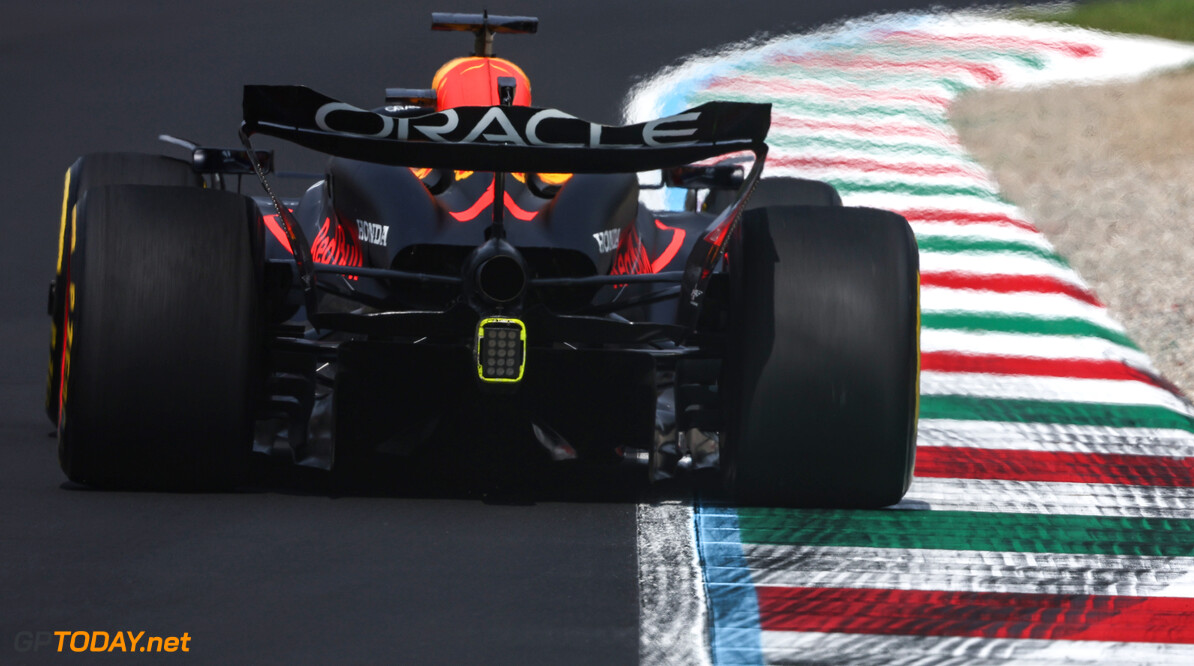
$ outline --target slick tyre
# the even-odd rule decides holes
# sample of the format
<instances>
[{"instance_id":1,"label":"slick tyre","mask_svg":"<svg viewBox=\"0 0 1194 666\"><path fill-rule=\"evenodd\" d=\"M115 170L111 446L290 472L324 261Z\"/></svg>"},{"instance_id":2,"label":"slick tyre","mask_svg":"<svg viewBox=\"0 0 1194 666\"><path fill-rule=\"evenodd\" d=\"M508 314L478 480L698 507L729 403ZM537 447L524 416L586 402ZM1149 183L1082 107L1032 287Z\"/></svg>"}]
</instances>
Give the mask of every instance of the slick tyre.
<instances>
[{"instance_id":1,"label":"slick tyre","mask_svg":"<svg viewBox=\"0 0 1194 666\"><path fill-rule=\"evenodd\" d=\"M92 187L119 184L163 185L201 187L204 183L187 162L163 156L137 153L94 153L77 159L66 172L59 232L59 251L49 304L52 326L45 406L48 417L56 424L58 417L58 400L61 387L62 354L64 329L62 325L65 314L65 262L71 246L74 210L80 195Z\"/></svg>"},{"instance_id":2,"label":"slick tyre","mask_svg":"<svg viewBox=\"0 0 1194 666\"><path fill-rule=\"evenodd\" d=\"M65 265L66 286L64 378L58 427L60 465L70 480L95 486L195 490L227 488L240 482L252 445L252 425L262 386L263 322L261 311L261 216L252 200L236 194L185 187L119 185L88 188L76 206L75 242Z\"/></svg>"},{"instance_id":3,"label":"slick tyre","mask_svg":"<svg viewBox=\"0 0 1194 666\"><path fill-rule=\"evenodd\" d=\"M766 208L747 212L727 251L731 288L729 345L721 379L726 418L723 440L725 480L738 500L746 504L792 507L882 507L898 502L910 485L914 459L918 402L919 352L918 251L908 223L898 215L873 209L809 206Z\"/></svg>"}]
</instances>

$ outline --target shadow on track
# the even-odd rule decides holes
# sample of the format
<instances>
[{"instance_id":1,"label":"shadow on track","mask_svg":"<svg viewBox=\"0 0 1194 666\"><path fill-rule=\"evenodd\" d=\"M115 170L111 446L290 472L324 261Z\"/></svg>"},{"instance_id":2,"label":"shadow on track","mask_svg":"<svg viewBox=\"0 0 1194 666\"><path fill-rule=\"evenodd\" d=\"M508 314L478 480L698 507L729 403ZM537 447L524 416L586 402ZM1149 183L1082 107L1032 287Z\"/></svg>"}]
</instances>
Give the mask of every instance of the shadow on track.
<instances>
[{"instance_id":1,"label":"shadow on track","mask_svg":"<svg viewBox=\"0 0 1194 666\"><path fill-rule=\"evenodd\" d=\"M598 461L553 461L531 442L475 442L433 449L411 457L376 454L368 456L366 464L354 464L351 471L327 471L294 465L287 455L254 455L250 479L246 489L252 492L323 495L331 497L375 497L472 500L495 504L529 505L544 502L632 503L641 501L653 491L644 466L605 459Z\"/></svg>"}]
</instances>

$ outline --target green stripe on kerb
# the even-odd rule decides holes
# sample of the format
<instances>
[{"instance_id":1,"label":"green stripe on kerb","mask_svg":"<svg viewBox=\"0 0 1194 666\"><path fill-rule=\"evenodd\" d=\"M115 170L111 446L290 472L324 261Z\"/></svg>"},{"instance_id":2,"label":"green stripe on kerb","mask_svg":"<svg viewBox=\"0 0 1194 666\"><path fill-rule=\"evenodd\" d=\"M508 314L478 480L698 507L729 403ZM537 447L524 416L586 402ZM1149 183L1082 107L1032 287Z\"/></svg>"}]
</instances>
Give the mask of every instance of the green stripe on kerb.
<instances>
[{"instance_id":1,"label":"green stripe on kerb","mask_svg":"<svg viewBox=\"0 0 1194 666\"><path fill-rule=\"evenodd\" d=\"M945 419L1104 426L1122 428L1132 427L1141 428L1176 429L1194 432L1194 421L1188 417L1161 406L1100 404L1074 402L981 398L957 395L922 395L920 402L920 417L926 419Z\"/></svg>"},{"instance_id":2,"label":"green stripe on kerb","mask_svg":"<svg viewBox=\"0 0 1194 666\"><path fill-rule=\"evenodd\" d=\"M927 35L920 40L899 41L893 42L879 41L829 47L818 54L828 56L840 55L849 58L861 55L870 56L894 56L893 61L904 63L947 59L983 65L989 65L999 61L1010 61L1032 69L1043 70L1047 62L1043 57L1025 48L1008 47L996 50L979 47L962 46L932 41L932 37ZM772 65L757 68L782 72L802 65L797 61L778 66ZM844 71L831 66L806 68L819 73L838 73ZM858 72L869 73L869 70L845 69L844 74L853 74ZM889 82L893 79L890 74L884 80Z\"/></svg>"},{"instance_id":3,"label":"green stripe on kerb","mask_svg":"<svg viewBox=\"0 0 1194 666\"><path fill-rule=\"evenodd\" d=\"M995 61L1011 61L1032 69L1040 70L1045 68L1046 62L1044 58L1027 50L1017 50L1013 48L996 50L958 46L929 41L932 37L927 37L925 42L876 42L873 49L867 49L865 53L890 54L898 56L905 60L913 58L922 59L946 58L990 66Z\"/></svg>"},{"instance_id":4,"label":"green stripe on kerb","mask_svg":"<svg viewBox=\"0 0 1194 666\"><path fill-rule=\"evenodd\" d=\"M972 197L992 202L1010 204L987 186L974 186L939 184L929 184L914 182L879 182L834 178L826 178L825 181L830 183L842 194L873 193L899 194L914 196L959 196Z\"/></svg>"},{"instance_id":5,"label":"green stripe on kerb","mask_svg":"<svg viewBox=\"0 0 1194 666\"><path fill-rule=\"evenodd\" d=\"M875 511L759 509L738 509L738 524L742 543L853 547L910 548L1080 554L1133 555L1177 557L1194 555L1194 521L1173 519L940 511L913 511L897 510Z\"/></svg>"},{"instance_id":6,"label":"green stripe on kerb","mask_svg":"<svg viewBox=\"0 0 1194 666\"><path fill-rule=\"evenodd\" d=\"M1051 250L1032 244L1023 242L966 237L942 236L917 236L918 248L923 252L962 253L963 252L986 253L1003 253L1040 258L1063 267L1069 267L1068 263L1059 255Z\"/></svg>"},{"instance_id":7,"label":"green stripe on kerb","mask_svg":"<svg viewBox=\"0 0 1194 666\"><path fill-rule=\"evenodd\" d=\"M850 85L869 86L878 89L886 88L890 90L892 79L889 71L863 71L855 70L846 72L815 67L805 67L795 63L789 63L781 66L773 65L747 66L738 70L761 78L806 79L828 84L843 82ZM932 86L938 86L957 95L976 89L974 85L959 78L944 77L931 73L906 72L898 79L904 89L914 90Z\"/></svg>"},{"instance_id":8,"label":"green stripe on kerb","mask_svg":"<svg viewBox=\"0 0 1194 666\"><path fill-rule=\"evenodd\" d=\"M922 327L929 329L945 329L1005 333L1019 333L1031 335L1047 335L1097 337L1128 347L1139 350L1138 346L1128 337L1122 333L1080 318L1067 318L1049 319L1024 315L976 314L965 312L928 312L921 315Z\"/></svg>"},{"instance_id":9,"label":"green stripe on kerb","mask_svg":"<svg viewBox=\"0 0 1194 666\"><path fill-rule=\"evenodd\" d=\"M876 141L815 135L788 135L780 132L768 136L767 142L773 149L828 150L855 151L872 155L874 159L893 159L893 157L926 157L951 160L955 163L969 166L978 164L960 148L946 147L936 147L928 144L893 141Z\"/></svg>"},{"instance_id":10,"label":"green stripe on kerb","mask_svg":"<svg viewBox=\"0 0 1194 666\"><path fill-rule=\"evenodd\" d=\"M838 114L856 117L877 117L881 118L900 117L915 118L941 128L947 124L945 115L942 111L926 110L919 106L895 104L878 105L865 103L855 104L845 103L820 103L804 98L793 98L782 94L771 97L739 93L732 90L719 90L711 92L705 90L687 98L693 106L706 102L713 101L769 102L779 109L817 115L827 115Z\"/></svg>"}]
</instances>

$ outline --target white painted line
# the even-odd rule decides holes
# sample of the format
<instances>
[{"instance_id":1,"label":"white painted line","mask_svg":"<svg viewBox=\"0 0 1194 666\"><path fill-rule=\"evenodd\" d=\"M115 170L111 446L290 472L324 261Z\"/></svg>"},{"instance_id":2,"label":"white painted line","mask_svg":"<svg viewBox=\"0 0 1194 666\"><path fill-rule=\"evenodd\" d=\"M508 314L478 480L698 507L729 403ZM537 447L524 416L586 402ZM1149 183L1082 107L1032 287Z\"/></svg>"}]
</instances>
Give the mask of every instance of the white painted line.
<instances>
[{"instance_id":1,"label":"white painted line","mask_svg":"<svg viewBox=\"0 0 1194 666\"><path fill-rule=\"evenodd\" d=\"M921 373L921 395L961 395L983 398L1078 402L1115 405L1148 405L1165 407L1181 414L1194 415L1194 409L1188 403L1166 390L1140 381L1100 379L1077 379L1065 377L1041 377L1035 376L926 371Z\"/></svg>"},{"instance_id":2,"label":"white painted line","mask_svg":"<svg viewBox=\"0 0 1194 666\"><path fill-rule=\"evenodd\" d=\"M693 510L690 502L673 501L637 505L637 528L640 614L639 649L639 663L645 666L660 666L668 664L692 664L696 666L711 664L708 629L708 615L702 574L695 539Z\"/></svg>"},{"instance_id":3,"label":"white painted line","mask_svg":"<svg viewBox=\"0 0 1194 666\"><path fill-rule=\"evenodd\" d=\"M744 555L753 573L752 578L758 586L853 588L1044 594L1157 596L1194 598L1194 582L1183 578L1194 566L1194 558L1180 557L1002 552L959 550L744 544Z\"/></svg>"},{"instance_id":4,"label":"white painted line","mask_svg":"<svg viewBox=\"0 0 1194 666\"><path fill-rule=\"evenodd\" d=\"M1080 301L1066 294L1046 293L1001 293L973 290L922 286L921 293L922 312L964 312L1006 315L1026 315L1044 318L1080 318L1115 331L1123 331L1123 327L1108 314L1105 308Z\"/></svg>"},{"instance_id":5,"label":"white painted line","mask_svg":"<svg viewBox=\"0 0 1194 666\"><path fill-rule=\"evenodd\" d=\"M1098 426L972 421L944 419L920 419L918 426L918 446L1085 453L1116 455L1136 455L1174 457L1194 457L1194 433L1171 429L1117 428Z\"/></svg>"},{"instance_id":6,"label":"white painted line","mask_svg":"<svg viewBox=\"0 0 1194 666\"><path fill-rule=\"evenodd\" d=\"M1053 359L1081 359L1122 361L1135 367L1155 371L1148 356L1140 351L1111 342L1102 338L1061 335L1047 335L965 331L959 330L922 328L921 339L921 352L955 351L963 353Z\"/></svg>"},{"instance_id":7,"label":"white painted line","mask_svg":"<svg viewBox=\"0 0 1194 666\"><path fill-rule=\"evenodd\" d=\"M1056 252L1053 246L1041 233L1021 228L995 224L956 224L941 222L923 222L911 221L910 224L919 241L923 238L927 243L939 238L1005 241L1020 243L1037 247L1045 251Z\"/></svg>"},{"instance_id":8,"label":"white painted line","mask_svg":"<svg viewBox=\"0 0 1194 666\"><path fill-rule=\"evenodd\" d=\"M908 495L894 508L981 512L988 513L1013 513L1194 519L1194 489L1096 484L1037 482L976 479L952 479L915 477Z\"/></svg>"},{"instance_id":9,"label":"white painted line","mask_svg":"<svg viewBox=\"0 0 1194 666\"><path fill-rule=\"evenodd\" d=\"M764 657L768 663L847 664L874 666L964 666L1059 665L1187 666L1194 663L1194 645L1177 644L1055 640L883 635L808 632L764 631L762 637Z\"/></svg>"},{"instance_id":10,"label":"white painted line","mask_svg":"<svg viewBox=\"0 0 1194 666\"><path fill-rule=\"evenodd\" d=\"M967 213L988 214L1003 214L1021 220L1025 219L1024 214L1011 204L1001 201L968 195L923 194L906 194L898 192L862 192L843 195L844 205L878 208L898 212L910 209L929 209L963 211Z\"/></svg>"}]
</instances>

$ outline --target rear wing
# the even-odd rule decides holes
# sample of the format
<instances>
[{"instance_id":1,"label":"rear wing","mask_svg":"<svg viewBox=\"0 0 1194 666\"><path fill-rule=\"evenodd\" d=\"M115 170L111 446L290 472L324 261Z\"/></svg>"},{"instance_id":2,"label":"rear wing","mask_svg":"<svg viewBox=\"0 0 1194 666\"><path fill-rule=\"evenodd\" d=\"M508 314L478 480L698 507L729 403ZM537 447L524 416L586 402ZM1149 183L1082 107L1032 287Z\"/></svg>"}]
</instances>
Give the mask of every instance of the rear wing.
<instances>
[{"instance_id":1,"label":"rear wing","mask_svg":"<svg viewBox=\"0 0 1194 666\"><path fill-rule=\"evenodd\" d=\"M360 109L301 86L250 86L244 86L243 131L248 135L259 133L278 137L327 154L388 165L507 172L627 173L672 167L742 150L754 150L763 143L770 125L770 104L710 102L669 117L627 126L606 126L582 120L558 110L527 107L461 107L415 117L397 118Z\"/></svg>"},{"instance_id":2,"label":"rear wing","mask_svg":"<svg viewBox=\"0 0 1194 666\"><path fill-rule=\"evenodd\" d=\"M683 271L671 276L657 275L680 283L679 320L690 331L694 329L710 278L724 254L727 243L762 172L767 150L765 140L770 124L770 104L709 102L665 118L624 126L606 126L586 121L558 110L508 106L460 107L413 117L392 117L349 105L302 86L249 86L244 87L242 139L250 157L255 155L248 137L257 133L275 136L330 155L388 165L499 172L582 173L629 173L674 167L741 151L752 151L756 162L742 184L736 202L716 217L697 241ZM284 225L305 294L309 317L317 324L315 290L316 269L307 242L297 222L272 191L258 162L253 164ZM629 281L626 276L606 276L612 283Z\"/></svg>"}]
</instances>

